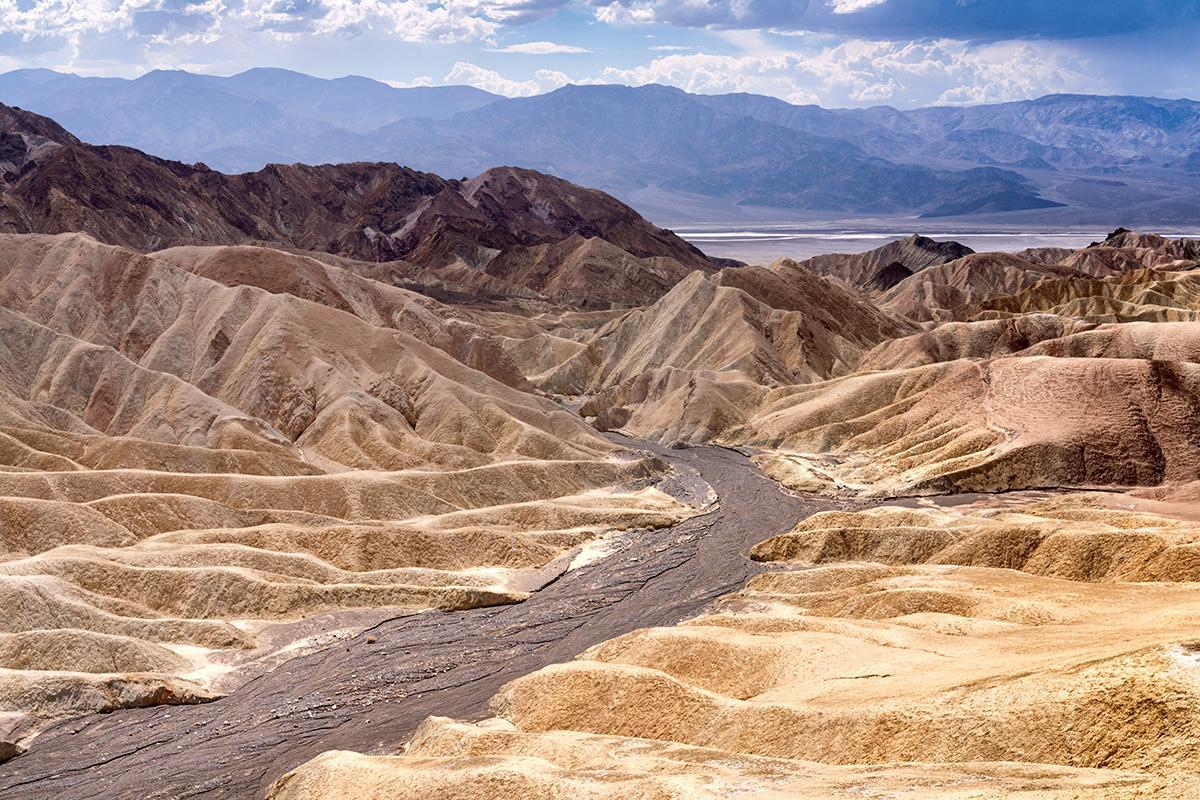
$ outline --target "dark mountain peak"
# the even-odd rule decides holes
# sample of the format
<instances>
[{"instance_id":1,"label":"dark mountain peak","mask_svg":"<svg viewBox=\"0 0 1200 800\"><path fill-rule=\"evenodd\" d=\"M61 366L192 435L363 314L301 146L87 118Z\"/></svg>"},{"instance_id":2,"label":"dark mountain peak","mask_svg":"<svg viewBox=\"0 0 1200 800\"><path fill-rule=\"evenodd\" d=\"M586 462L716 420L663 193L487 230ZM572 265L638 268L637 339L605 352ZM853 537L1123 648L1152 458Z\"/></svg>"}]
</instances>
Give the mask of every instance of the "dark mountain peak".
<instances>
[{"instance_id":1,"label":"dark mountain peak","mask_svg":"<svg viewBox=\"0 0 1200 800\"><path fill-rule=\"evenodd\" d=\"M886 291L915 273L906 266L898 261L894 261L878 269L866 282L866 288L881 291Z\"/></svg>"},{"instance_id":2,"label":"dark mountain peak","mask_svg":"<svg viewBox=\"0 0 1200 800\"><path fill-rule=\"evenodd\" d=\"M46 157L53 151L62 147L80 145L79 140L52 120L19 108L0 104L0 187L16 179L32 164Z\"/></svg>"},{"instance_id":3,"label":"dark mountain peak","mask_svg":"<svg viewBox=\"0 0 1200 800\"><path fill-rule=\"evenodd\" d=\"M1156 249L1164 247L1168 242L1166 238L1156 234L1150 234L1134 231L1123 227L1119 227L1109 234L1103 243L1093 243L1093 246L1100 246L1116 248L1147 248Z\"/></svg>"},{"instance_id":4,"label":"dark mountain peak","mask_svg":"<svg viewBox=\"0 0 1200 800\"><path fill-rule=\"evenodd\" d=\"M603 238L640 257L669 256L687 265L706 269L712 264L699 250L670 232L651 225L631 207L604 192L584 187L567 180L526 168L505 166L489 169L467 183L461 191L469 203L489 214L520 222L521 228L512 230L512 235L523 244L533 244L532 239L546 241L564 234Z\"/></svg>"},{"instance_id":5,"label":"dark mountain peak","mask_svg":"<svg viewBox=\"0 0 1200 800\"><path fill-rule=\"evenodd\" d=\"M955 241L937 241L923 235L915 233L899 241L902 250L909 249L916 249L935 254L947 261L956 259L976 252L970 248Z\"/></svg>"},{"instance_id":6,"label":"dark mountain peak","mask_svg":"<svg viewBox=\"0 0 1200 800\"><path fill-rule=\"evenodd\" d=\"M954 241L940 242L918 234L913 234L905 238L894 240L872 250L856 254L832 254L815 257L800 263L806 268L821 275L832 275L855 285L872 288L886 288L874 284L896 278L898 282L908 276L899 274L902 269L914 274L926 268L950 262L974 253L972 249Z\"/></svg>"},{"instance_id":7,"label":"dark mountain peak","mask_svg":"<svg viewBox=\"0 0 1200 800\"><path fill-rule=\"evenodd\" d=\"M9 133L38 138L59 144L81 144L78 139L53 120L18 107L0 104L0 133Z\"/></svg>"}]
</instances>

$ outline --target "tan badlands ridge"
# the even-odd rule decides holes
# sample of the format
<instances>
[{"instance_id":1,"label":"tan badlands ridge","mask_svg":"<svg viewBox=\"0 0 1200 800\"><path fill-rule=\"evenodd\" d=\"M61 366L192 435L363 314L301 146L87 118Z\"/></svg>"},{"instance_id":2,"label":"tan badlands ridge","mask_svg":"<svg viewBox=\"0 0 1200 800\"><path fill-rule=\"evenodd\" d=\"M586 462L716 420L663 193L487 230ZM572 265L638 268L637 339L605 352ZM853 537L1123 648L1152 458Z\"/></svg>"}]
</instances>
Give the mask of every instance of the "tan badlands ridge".
<instances>
[{"instance_id":1,"label":"tan badlands ridge","mask_svg":"<svg viewBox=\"0 0 1200 800\"><path fill-rule=\"evenodd\" d=\"M1080 798L1193 798L1200 773L1200 325L1197 242L1119 231L1088 249L984 253L915 236L868 253L753 266L716 263L605 195L522 170L494 170L464 184L387 165L279 167L232 178L120 148L90 148L45 119L3 108L6 160L0 168L0 646L0 756L9 757L0 786L38 755L37 733L57 720L120 708L237 699L257 674L342 644L388 617L518 603L570 571L604 562L618 530L636 538L712 510L667 461L600 435L610 429L644 441L738 446L783 487L845 506L763 532L749 554L764 570L693 618L623 634L505 684L484 720L431 717L389 753L327 752L277 780L271 798ZM138 205L113 170L136 167L162 202ZM273 206L297 191L346 201L274 216ZM193 223L167 213L179 197Z\"/></svg>"}]
</instances>

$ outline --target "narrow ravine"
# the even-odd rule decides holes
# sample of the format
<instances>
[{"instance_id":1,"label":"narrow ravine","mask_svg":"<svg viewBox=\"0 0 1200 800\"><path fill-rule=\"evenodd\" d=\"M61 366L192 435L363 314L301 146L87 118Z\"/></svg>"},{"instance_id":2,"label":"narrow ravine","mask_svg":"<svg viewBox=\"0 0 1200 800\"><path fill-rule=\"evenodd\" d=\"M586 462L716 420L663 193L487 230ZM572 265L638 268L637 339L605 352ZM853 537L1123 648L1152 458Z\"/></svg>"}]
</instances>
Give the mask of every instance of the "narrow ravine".
<instances>
[{"instance_id":1,"label":"narrow ravine","mask_svg":"<svg viewBox=\"0 0 1200 800\"><path fill-rule=\"evenodd\" d=\"M632 537L622 549L595 563L566 574L522 604L459 612L433 612L391 619L352 640L291 661L246 683L227 697L207 704L127 710L65 721L40 734L26 754L0 766L0 797L10 800L221 798L256 798L280 775L325 750L346 749L378 753L394 751L429 714L468 719L486 717L488 700L506 681L553 663L568 660L596 643L640 627L671 624L698 612L715 597L737 589L761 567L745 557L751 544L789 529L807 515L836 506L832 501L790 495L759 472L745 455L729 449L706 447L677 450L625 440L630 446L650 450L679 467L697 470L721 498L716 509L673 527Z\"/></svg>"}]
</instances>

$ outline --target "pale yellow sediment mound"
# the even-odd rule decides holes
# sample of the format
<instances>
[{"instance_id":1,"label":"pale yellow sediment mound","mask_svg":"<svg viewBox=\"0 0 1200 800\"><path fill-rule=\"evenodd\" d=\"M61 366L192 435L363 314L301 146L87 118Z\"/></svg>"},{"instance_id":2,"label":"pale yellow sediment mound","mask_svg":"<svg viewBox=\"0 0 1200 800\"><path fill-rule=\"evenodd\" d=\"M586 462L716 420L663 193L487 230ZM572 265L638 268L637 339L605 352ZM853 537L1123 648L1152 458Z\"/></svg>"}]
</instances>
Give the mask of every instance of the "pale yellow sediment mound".
<instances>
[{"instance_id":1,"label":"pale yellow sediment mound","mask_svg":"<svg viewBox=\"0 0 1200 800\"><path fill-rule=\"evenodd\" d=\"M329 752L278 782L273 798L438 796L455 798L566 797L566 792L594 798L783 797L1085 798L1188 797L1200 768L1200 591L1187 573L1128 583L1140 558L1104 549L1109 540L1165 534L1184 539L1190 524L1153 515L1098 508L1088 496L1021 508L963 511L958 528L977 527L957 541L976 566L933 564L906 556L893 565L852 560L889 557L885 519L947 531L943 512L903 509L823 515L808 535L817 542L828 525L878 534L883 552L823 550L825 566L758 574L744 590L722 598L709 613L674 627L636 631L593 647L571 663L551 666L511 682L492 701L499 718L475 725L430 719L401 756L373 757ZM1091 539L1098 548L1068 544L1067 559L1042 556L1054 576L1007 568L1014 538L1041 541L1045 551L1058 539ZM777 557L782 541L805 535L801 529L760 546L760 557Z\"/></svg>"},{"instance_id":2,"label":"pale yellow sediment mound","mask_svg":"<svg viewBox=\"0 0 1200 800\"><path fill-rule=\"evenodd\" d=\"M763 468L785 482L796 474L809 489L815 472L829 473L828 487L849 486L880 494L998 491L1049 486L1131 486L1195 480L1200 470L1200 458L1193 443L1200 434L1200 366L1191 363L1111 358L1050 358L1041 356L992 359L984 362L960 360L907 369L855 375L810 386L787 387L771 391L749 422L722 435L723 440L777 449L759 459Z\"/></svg>"},{"instance_id":3,"label":"pale yellow sediment mound","mask_svg":"<svg viewBox=\"0 0 1200 800\"><path fill-rule=\"evenodd\" d=\"M1200 313L1200 276L1193 271L1174 271L1150 268L1133 270L1122 275L1103 277L1068 277L1046 280L1020 290L984 300L974 309L965 309L964 314L974 313L976 319L1001 318L1031 312L1046 312L1094 322L1122 322L1141 321L1156 322L1195 321Z\"/></svg>"},{"instance_id":4,"label":"pale yellow sediment mound","mask_svg":"<svg viewBox=\"0 0 1200 800\"><path fill-rule=\"evenodd\" d=\"M881 297L881 307L915 320L943 322L963 318L964 310L995 297L1007 295L1038 285L1043 280L1066 274L1076 274L1075 270L1032 262L1009 253L973 253L952 261L928 267L901 281Z\"/></svg>"},{"instance_id":5,"label":"pale yellow sediment mound","mask_svg":"<svg viewBox=\"0 0 1200 800\"><path fill-rule=\"evenodd\" d=\"M964 491L993 491L1054 486L1132 486L1182 482L1200 478L1200 460L1193 442L1200 441L1200 326L1195 323L1094 325L1042 314L1010 320L948 324L930 332L883 343L867 354L858 372L820 382L771 388L738 369L710 371L656 367L597 391L579 408L596 426L660 441L716 442L762 448L759 466L789 487L803 491L862 492L883 496Z\"/></svg>"},{"instance_id":6,"label":"pale yellow sediment mound","mask_svg":"<svg viewBox=\"0 0 1200 800\"><path fill-rule=\"evenodd\" d=\"M1094 497L1073 495L1069 498L983 512L959 513L953 510L880 508L855 513L827 512L813 515L788 532L755 545L751 555L760 561L796 561L814 564L848 561L868 561L889 564L950 564L1004 568L1080 581L1200 581L1200 525L1163 516L1099 507Z\"/></svg>"},{"instance_id":7,"label":"pale yellow sediment mound","mask_svg":"<svg viewBox=\"0 0 1200 800\"><path fill-rule=\"evenodd\" d=\"M673 525L693 511L651 486L662 466L643 461L517 463L458 473L347 473L312 478L89 471L8 474L7 495L42 494L43 498L6 497L15 525L0 528L8 560L0 562L0 593L6 613L0 624L0 668L11 688L0 710L47 718L68 713L102 710L118 705L183 702L210 696L206 677L180 681L185 674L222 678L240 659L269 657L254 645L264 625L354 609L462 609L517 601L567 568L575 552L606 531ZM64 521L80 523L66 536L58 525ZM204 668L214 658L226 665L215 672Z\"/></svg>"},{"instance_id":8,"label":"pale yellow sediment mound","mask_svg":"<svg viewBox=\"0 0 1200 800\"><path fill-rule=\"evenodd\" d=\"M0 669L17 670L37 687L70 672L179 674L190 673L198 665L180 660L170 648L179 644L210 651L252 647L254 638L227 620L261 623L356 608L464 608L515 601L568 567L573 552L605 531L670 526L692 511L653 487L613 489L614 484L652 480L658 469L645 461L553 464L520 463L460 475L439 473L322 475L312 482L259 477L105 473L13 473L5 493L43 493L46 498L5 498L14 524L0 530L0 541L11 557L0 563L0 596L6 597L0 636ZM42 712L44 704L22 708L17 700L30 692L14 692L4 709ZM65 536L61 521L80 523ZM91 697L79 710L97 710ZM70 710L68 698L51 710Z\"/></svg>"},{"instance_id":9,"label":"pale yellow sediment mound","mask_svg":"<svg viewBox=\"0 0 1200 800\"><path fill-rule=\"evenodd\" d=\"M629 313L597 330L587 346L538 378L538 386L562 394L589 394L620 385L651 370L666 368L689 372L737 372L757 382L772 385L809 382L852 371L865 349L883 340L915 330L912 323L877 310L863 296L836 282L810 275L794 280L762 268L730 268L712 276L695 271L654 304Z\"/></svg>"},{"instance_id":10,"label":"pale yellow sediment mound","mask_svg":"<svg viewBox=\"0 0 1200 800\"><path fill-rule=\"evenodd\" d=\"M493 723L486 726L459 724L443 718L431 718L419 729L406 757L374 757L342 751L327 752L277 782L268 796L273 800L294 800L319 797L370 800L421 800L432 796L449 800L491 800L495 798L527 798L534 800L726 800L733 797L766 800L886 797L901 800L973 800L1001 795L1019 800L1097 800L1123 792L1125 797L1154 788L1144 777L1121 772L1010 764L839 766L796 760L759 757L673 743L567 732L531 734Z\"/></svg>"},{"instance_id":11,"label":"pale yellow sediment mound","mask_svg":"<svg viewBox=\"0 0 1200 800\"><path fill-rule=\"evenodd\" d=\"M873 307L864 295L838 281L812 275L802 270L778 271L750 267L726 269L715 275L693 272L652 305L626 313L593 330L575 330L568 339L542 331L511 345L534 384L549 392L586 398L579 412L602 429L614 429L657 441L705 441L746 422L763 398L767 387L818 381L853 371L865 351L881 341L917 330L911 322Z\"/></svg>"},{"instance_id":12,"label":"pale yellow sediment mound","mask_svg":"<svg viewBox=\"0 0 1200 800\"><path fill-rule=\"evenodd\" d=\"M988 359L1006 356L1051 356L1067 358L1141 359L1195 363L1200 360L1200 322L1136 322L1095 324L1049 314L1036 313L1012 317L943 324L927 332L886 342L869 351L860 365L861 371L906 368L961 359Z\"/></svg>"},{"instance_id":13,"label":"pale yellow sediment mound","mask_svg":"<svg viewBox=\"0 0 1200 800\"><path fill-rule=\"evenodd\" d=\"M164 444L254 451L292 459L298 472L345 469L465 468L508 458L586 458L609 454L615 449L577 418L531 392L498 340L469 318L442 320L435 308L405 292L337 273L335 268L274 251L233 254L249 273L263 260L259 283L284 292L293 287L271 264L278 259L325 278L312 300L256 287L252 276L231 287L157 258L101 245L84 235L6 236L0 267L0 346L9 365L0 376L0 393L11 400L0 424L141 439ZM232 281L219 253L175 254L185 265ZM17 466L27 465L32 455L13 454ZM250 464L234 471L261 472L266 468ZM138 463L108 458L105 465Z\"/></svg>"},{"instance_id":14,"label":"pale yellow sediment mound","mask_svg":"<svg viewBox=\"0 0 1200 800\"><path fill-rule=\"evenodd\" d=\"M873 371L915 367L960 359L988 359L1025 351L1040 342L1059 339L1077 332L1090 330L1094 325L1050 314L1030 314L1012 318L971 322L949 322L924 332L883 342L870 350L859 364L860 371Z\"/></svg>"},{"instance_id":15,"label":"pale yellow sediment mound","mask_svg":"<svg viewBox=\"0 0 1200 800\"><path fill-rule=\"evenodd\" d=\"M60 671L12 671L0 668L0 748L6 743L10 748L9 757L20 752L45 720L88 713L108 712L116 709L201 703L211 700L218 696L195 682L156 672L99 673Z\"/></svg>"},{"instance_id":16,"label":"pale yellow sediment mound","mask_svg":"<svg viewBox=\"0 0 1200 800\"><path fill-rule=\"evenodd\" d=\"M1094 293L1087 286L1139 283L1142 275L1155 271L1188 270L1195 268L1197 252L1194 241L1182 240L1170 241L1160 238L1116 239L1101 245L1064 252L1051 249L1013 253L972 253L945 263L937 263L906 278L884 293L881 306L920 321L968 320L977 307L1013 310L1008 301L1009 296L1043 299L1018 301L1022 311L1040 310L1101 321L1146 318L1155 311L1134 311L1134 306L1159 306L1152 289L1130 303L1099 305L1088 303L1056 306L1045 299L1061 292L1064 286L1077 297ZM1172 307L1170 292L1162 292L1163 306Z\"/></svg>"},{"instance_id":17,"label":"pale yellow sediment mound","mask_svg":"<svg viewBox=\"0 0 1200 800\"><path fill-rule=\"evenodd\" d=\"M275 294L287 294L350 313L373 325L404 331L452 356L463 363L511 386L526 386L520 370L503 349L500 340L479 324L475 315L412 291L369 278L343 267L309 256L266 247L238 246L184 246L156 252L151 256L228 286L255 286Z\"/></svg>"},{"instance_id":18,"label":"pale yellow sediment mound","mask_svg":"<svg viewBox=\"0 0 1200 800\"><path fill-rule=\"evenodd\" d=\"M606 430L617 430L652 441L701 443L720 439L727 431L746 424L767 395L767 388L738 372L692 372L670 368L649 370L631 380L600 392L582 405L580 413L593 419L597 427Z\"/></svg>"}]
</instances>

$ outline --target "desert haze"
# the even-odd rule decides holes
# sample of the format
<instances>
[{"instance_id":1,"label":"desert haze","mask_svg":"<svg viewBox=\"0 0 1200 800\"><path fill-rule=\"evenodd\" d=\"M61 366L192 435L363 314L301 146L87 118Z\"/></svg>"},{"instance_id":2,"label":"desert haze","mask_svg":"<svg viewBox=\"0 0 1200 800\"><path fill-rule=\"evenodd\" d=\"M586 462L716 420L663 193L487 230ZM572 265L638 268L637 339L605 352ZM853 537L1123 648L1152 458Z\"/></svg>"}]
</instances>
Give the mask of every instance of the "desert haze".
<instances>
[{"instance_id":1,"label":"desert haze","mask_svg":"<svg viewBox=\"0 0 1200 800\"><path fill-rule=\"evenodd\" d=\"M955 109L823 111L750 95L696 95L664 87L579 86L515 101L464 87L410 90L256 70L229 78L158 72L132 82L25 70L0 76L0 92L63 118L0 104L0 797L9 798L268 798L272 800L654 800L844 798L1111 800L1196 797L1200 754L1200 240L1112 226L1086 244L995 252L913 232L866 250L746 263L712 255L634 210L638 199L909 216L1056 221L1194 224L1200 113L1195 102L1073 96ZM218 108L253 108L272 123L250 135L200 124L199 92ZM182 101L193 138L171 134ZM416 169L378 158L407 151Z\"/></svg>"}]
</instances>

